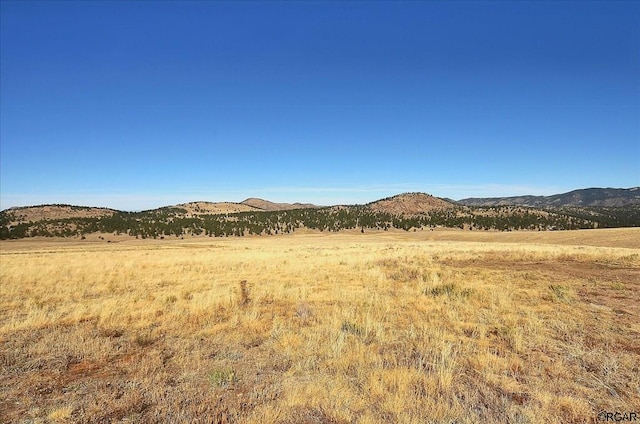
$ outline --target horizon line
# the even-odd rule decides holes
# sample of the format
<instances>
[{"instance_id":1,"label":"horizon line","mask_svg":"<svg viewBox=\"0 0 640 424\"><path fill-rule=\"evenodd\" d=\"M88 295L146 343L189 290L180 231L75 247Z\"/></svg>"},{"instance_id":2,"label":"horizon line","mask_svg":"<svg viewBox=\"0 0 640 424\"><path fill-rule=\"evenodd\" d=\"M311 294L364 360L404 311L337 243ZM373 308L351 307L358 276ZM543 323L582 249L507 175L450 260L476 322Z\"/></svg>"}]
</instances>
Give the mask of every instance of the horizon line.
<instances>
[{"instance_id":1,"label":"horizon line","mask_svg":"<svg viewBox=\"0 0 640 424\"><path fill-rule=\"evenodd\" d=\"M196 196L210 194L206 197L217 197L224 193L231 194L246 193L251 190L218 190L213 192L197 191L192 191L188 193L176 192L170 194L141 196L135 194L113 193L91 194L87 195L80 192L65 192L57 194L10 194L1 197L13 199L13 203L19 199L24 199L23 203L0 208L1 211L19 208L59 205L80 207L109 209L125 212L139 212L197 202L242 204L246 200L254 198L274 203L303 204L312 204L319 207L327 207L341 205L363 205L387 198L410 193L421 193L448 200L457 202L462 200L484 198L488 199L533 196L550 196L567 193L578 190L599 189L618 189L629 190L640 189L640 186L624 187L587 187L567 190L560 189L492 184L473 185L433 184L429 186L456 190L490 192L492 194L459 196L442 196L400 184L395 185L346 187L274 187L256 190L265 193L300 193L304 192L317 193L380 193L373 200L353 199L355 201L337 201L319 202L312 199L308 201L288 201L280 199L272 200L257 196L249 196L240 201L228 200L184 200L185 197L196 198ZM147 207L137 208L133 207L106 206L110 203L128 203L136 201L144 203ZM389 190L391 186L397 189L404 188L405 190L394 194L382 193ZM525 194L512 194L517 188L522 188ZM43 198L44 202L30 201L26 199ZM508 193L503 195L495 192L501 188ZM60 201L53 200L47 201L53 197L60 197ZM0 199L0 205L11 201ZM91 204L100 204L100 206L91 206ZM84 203L81 197L89 202Z\"/></svg>"}]
</instances>

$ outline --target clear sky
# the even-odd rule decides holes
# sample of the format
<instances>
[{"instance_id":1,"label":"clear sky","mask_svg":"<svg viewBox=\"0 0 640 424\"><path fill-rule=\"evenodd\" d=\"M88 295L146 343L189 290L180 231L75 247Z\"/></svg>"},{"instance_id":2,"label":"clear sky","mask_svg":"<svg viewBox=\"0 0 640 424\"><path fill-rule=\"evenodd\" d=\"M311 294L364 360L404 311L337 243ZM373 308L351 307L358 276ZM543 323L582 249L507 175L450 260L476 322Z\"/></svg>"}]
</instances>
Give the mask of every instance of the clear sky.
<instances>
[{"instance_id":1,"label":"clear sky","mask_svg":"<svg viewBox=\"0 0 640 424\"><path fill-rule=\"evenodd\" d=\"M0 1L0 208L47 203L66 203L137 210L195 200L240 201L247 197L326 204L362 203L406 191L422 191L449 198L557 193L585 187L630 187L640 185L640 2L337 2L198 2L142 1L33 2Z\"/></svg>"}]
</instances>

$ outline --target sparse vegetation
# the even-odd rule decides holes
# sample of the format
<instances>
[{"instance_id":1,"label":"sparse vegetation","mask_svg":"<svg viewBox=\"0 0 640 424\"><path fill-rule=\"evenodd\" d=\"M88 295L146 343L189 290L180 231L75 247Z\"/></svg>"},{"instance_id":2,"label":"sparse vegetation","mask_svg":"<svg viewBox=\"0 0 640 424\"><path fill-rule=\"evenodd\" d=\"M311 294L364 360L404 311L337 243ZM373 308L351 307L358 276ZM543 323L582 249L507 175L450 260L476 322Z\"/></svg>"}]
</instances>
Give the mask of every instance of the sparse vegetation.
<instances>
[{"instance_id":1,"label":"sparse vegetation","mask_svg":"<svg viewBox=\"0 0 640 424\"><path fill-rule=\"evenodd\" d=\"M550 284L549 288L552 292L557 300L562 301L568 301L570 300L570 296L568 293L567 288L562 285L554 284Z\"/></svg>"},{"instance_id":2,"label":"sparse vegetation","mask_svg":"<svg viewBox=\"0 0 640 424\"><path fill-rule=\"evenodd\" d=\"M431 239L438 231L318 234L258 238L141 240L114 243L3 241L0 250L0 421L10 423L35 422L68 422L361 423L594 422L599 411L640 410L640 309L640 247L615 247L640 239L637 229L592 231L496 233L451 231L449 240Z\"/></svg>"},{"instance_id":3,"label":"sparse vegetation","mask_svg":"<svg viewBox=\"0 0 640 424\"><path fill-rule=\"evenodd\" d=\"M432 288L425 290L425 293L434 297L442 296L446 296L452 298L465 298L469 297L472 293L472 289L467 288L463 289L459 288L456 283L445 283Z\"/></svg>"},{"instance_id":4,"label":"sparse vegetation","mask_svg":"<svg viewBox=\"0 0 640 424\"><path fill-rule=\"evenodd\" d=\"M208 376L209 380L214 386L219 387L226 387L231 385L236 382L236 374L232 367L224 367L222 368L217 368L211 371Z\"/></svg>"},{"instance_id":5,"label":"sparse vegetation","mask_svg":"<svg viewBox=\"0 0 640 424\"><path fill-rule=\"evenodd\" d=\"M348 321L343 321L341 328L342 331L345 332L358 336L360 336L364 334L364 329L359 326L355 323Z\"/></svg>"}]
</instances>

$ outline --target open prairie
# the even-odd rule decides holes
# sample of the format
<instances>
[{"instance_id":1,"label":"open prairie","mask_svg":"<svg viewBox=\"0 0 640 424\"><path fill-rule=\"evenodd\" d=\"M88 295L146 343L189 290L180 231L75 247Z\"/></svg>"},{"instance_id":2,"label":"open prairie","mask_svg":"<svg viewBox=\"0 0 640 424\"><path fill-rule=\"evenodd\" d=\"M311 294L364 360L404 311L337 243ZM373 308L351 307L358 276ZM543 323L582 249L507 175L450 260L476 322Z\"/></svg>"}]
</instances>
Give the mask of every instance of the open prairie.
<instances>
[{"instance_id":1,"label":"open prairie","mask_svg":"<svg viewBox=\"0 0 640 424\"><path fill-rule=\"evenodd\" d=\"M557 232L515 232L435 231L319 234L315 233L268 237L142 240L120 237L112 242L53 240L4 241L0 243L0 422L334 423L478 423L597 422L599 412L640 413L640 228Z\"/></svg>"}]
</instances>

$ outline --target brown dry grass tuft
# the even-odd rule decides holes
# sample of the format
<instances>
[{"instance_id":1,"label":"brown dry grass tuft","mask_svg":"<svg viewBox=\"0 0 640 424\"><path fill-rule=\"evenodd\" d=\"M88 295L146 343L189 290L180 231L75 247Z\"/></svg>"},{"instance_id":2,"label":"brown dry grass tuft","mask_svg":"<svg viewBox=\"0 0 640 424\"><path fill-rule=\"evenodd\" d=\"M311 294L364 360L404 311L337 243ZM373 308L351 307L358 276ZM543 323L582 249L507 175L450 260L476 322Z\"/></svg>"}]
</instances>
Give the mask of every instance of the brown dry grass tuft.
<instances>
[{"instance_id":1,"label":"brown dry grass tuft","mask_svg":"<svg viewBox=\"0 0 640 424\"><path fill-rule=\"evenodd\" d=\"M360 423L595 422L599 411L640 411L640 249L613 246L605 230L598 241L596 232L584 233L586 241L601 247L578 246L580 233L571 233L571 245L543 244L537 232L534 245L527 242L528 233L482 242L429 240L433 233L297 235L291 237L121 243L108 245L4 242L0 245L0 422L77 422Z\"/></svg>"}]
</instances>

